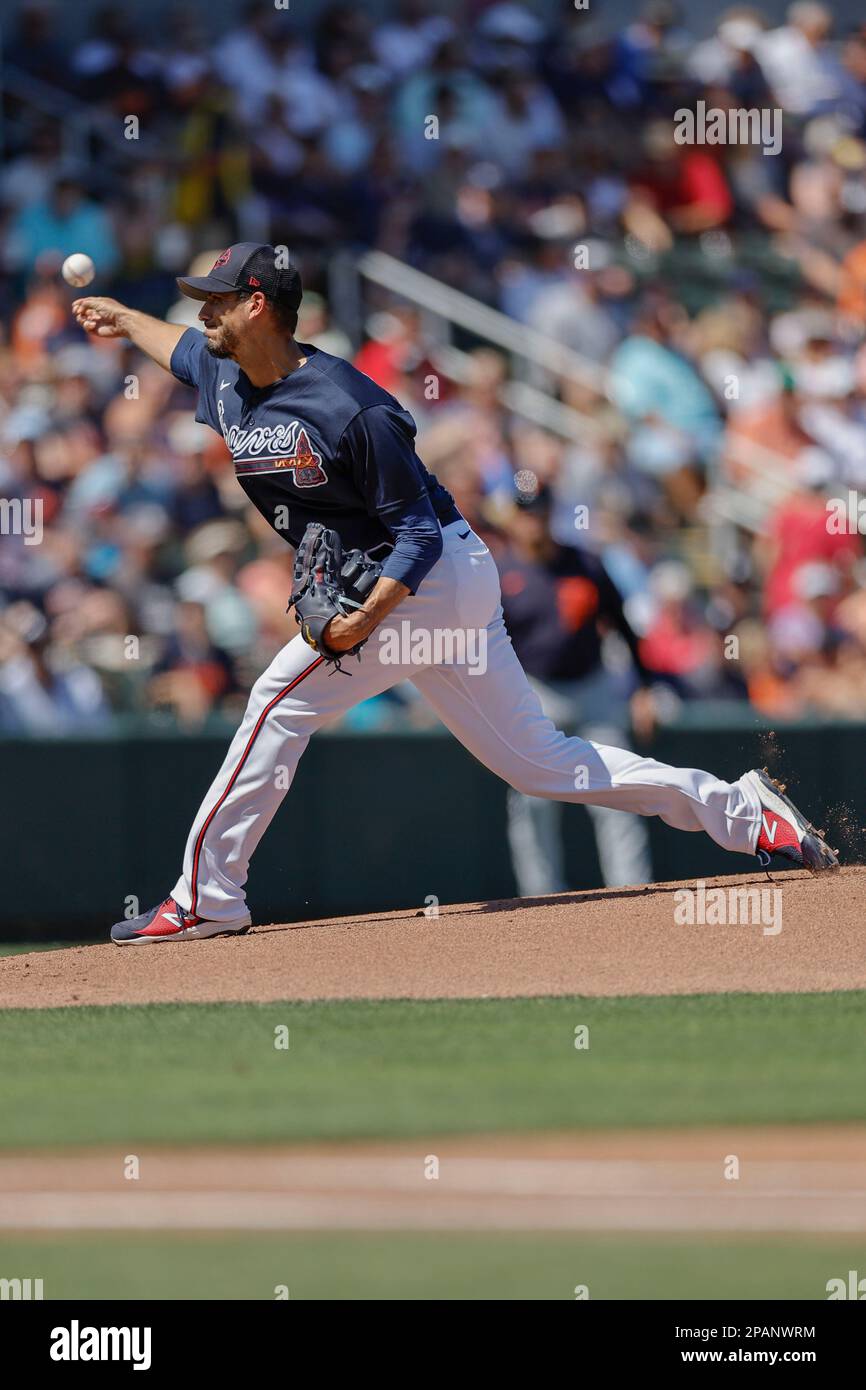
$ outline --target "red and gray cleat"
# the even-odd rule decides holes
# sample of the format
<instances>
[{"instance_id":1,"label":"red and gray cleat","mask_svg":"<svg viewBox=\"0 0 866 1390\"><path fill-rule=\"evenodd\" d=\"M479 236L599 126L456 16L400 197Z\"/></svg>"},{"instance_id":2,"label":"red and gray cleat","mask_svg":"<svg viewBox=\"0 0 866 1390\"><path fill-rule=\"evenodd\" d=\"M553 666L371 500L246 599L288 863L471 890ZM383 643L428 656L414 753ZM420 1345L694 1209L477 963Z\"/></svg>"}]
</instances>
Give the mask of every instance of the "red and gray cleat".
<instances>
[{"instance_id":1,"label":"red and gray cleat","mask_svg":"<svg viewBox=\"0 0 866 1390\"><path fill-rule=\"evenodd\" d=\"M243 934L249 930L251 922L249 917L236 923L223 923L206 921L181 908L171 896L158 906L132 919L118 922L111 927L111 938L114 943L120 945L209 938L225 934Z\"/></svg>"},{"instance_id":2,"label":"red and gray cleat","mask_svg":"<svg viewBox=\"0 0 866 1390\"><path fill-rule=\"evenodd\" d=\"M825 842L820 831L808 822L784 794L784 785L778 783L764 770L747 771L742 780L748 783L759 799L762 810L762 821L755 852L762 867L768 868L775 856L808 869L814 873L839 867L838 855Z\"/></svg>"}]
</instances>

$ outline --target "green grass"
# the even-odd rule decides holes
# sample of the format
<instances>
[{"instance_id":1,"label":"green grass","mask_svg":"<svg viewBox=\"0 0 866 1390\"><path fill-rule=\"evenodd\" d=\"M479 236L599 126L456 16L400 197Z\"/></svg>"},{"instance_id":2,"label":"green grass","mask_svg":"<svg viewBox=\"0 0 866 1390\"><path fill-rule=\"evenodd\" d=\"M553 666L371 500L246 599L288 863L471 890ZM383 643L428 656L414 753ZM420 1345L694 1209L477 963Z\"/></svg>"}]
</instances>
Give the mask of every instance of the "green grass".
<instances>
[{"instance_id":1,"label":"green grass","mask_svg":"<svg viewBox=\"0 0 866 1390\"><path fill-rule=\"evenodd\" d=\"M574 1300L577 1285L587 1286L590 1299L826 1299L826 1281L866 1267L866 1238L694 1237L672 1238L562 1234L372 1234L350 1234L168 1236L90 1233L57 1237L0 1238L0 1272L6 1277L43 1278L45 1299L274 1299L277 1286L287 1286L290 1299L527 1299Z\"/></svg>"},{"instance_id":2,"label":"green grass","mask_svg":"<svg viewBox=\"0 0 866 1390\"><path fill-rule=\"evenodd\" d=\"M715 1123L854 1122L866 1118L866 993L849 992L819 995L729 995L664 998L348 1002L98 1007L0 1011L0 1146L331 1139L612 1126L706 1125ZM275 1050L274 1029L289 1026L290 1050ZM575 1050L574 1029L588 1024L590 1049Z\"/></svg>"}]
</instances>

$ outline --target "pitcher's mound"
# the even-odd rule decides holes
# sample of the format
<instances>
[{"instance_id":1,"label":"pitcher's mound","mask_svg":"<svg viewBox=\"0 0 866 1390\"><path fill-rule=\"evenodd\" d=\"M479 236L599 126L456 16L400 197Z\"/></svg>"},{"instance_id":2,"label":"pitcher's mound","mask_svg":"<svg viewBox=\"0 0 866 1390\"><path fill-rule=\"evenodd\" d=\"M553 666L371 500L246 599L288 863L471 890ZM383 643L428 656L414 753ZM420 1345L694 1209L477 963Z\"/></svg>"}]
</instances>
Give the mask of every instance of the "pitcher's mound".
<instances>
[{"instance_id":1,"label":"pitcher's mound","mask_svg":"<svg viewBox=\"0 0 866 1390\"><path fill-rule=\"evenodd\" d=\"M442 907L434 917L416 909L357 917L261 927L248 936L119 948L107 944L0 958L0 1007L53 1007L81 1004L377 998L462 998L561 995L597 996L742 992L818 992L866 987L866 868L847 868L815 878L804 872L750 875L485 903Z\"/></svg>"}]
</instances>

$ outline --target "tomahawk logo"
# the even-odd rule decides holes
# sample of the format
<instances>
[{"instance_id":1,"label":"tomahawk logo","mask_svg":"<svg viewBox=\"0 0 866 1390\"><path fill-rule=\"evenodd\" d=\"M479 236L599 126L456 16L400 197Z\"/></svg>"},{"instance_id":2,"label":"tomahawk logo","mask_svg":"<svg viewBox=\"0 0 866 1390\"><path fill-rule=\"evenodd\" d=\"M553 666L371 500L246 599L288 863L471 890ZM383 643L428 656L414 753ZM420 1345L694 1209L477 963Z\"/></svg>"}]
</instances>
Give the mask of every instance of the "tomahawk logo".
<instances>
[{"instance_id":1,"label":"tomahawk logo","mask_svg":"<svg viewBox=\"0 0 866 1390\"><path fill-rule=\"evenodd\" d=\"M322 456L312 449L306 430L300 428L293 456L277 460L276 467L293 469L293 478L296 486L300 488L319 486L327 482L327 476L322 466Z\"/></svg>"},{"instance_id":2,"label":"tomahawk logo","mask_svg":"<svg viewBox=\"0 0 866 1390\"><path fill-rule=\"evenodd\" d=\"M55 1327L51 1332L50 1358L56 1361L132 1361L134 1371L150 1369L151 1364L151 1345L152 1329L148 1327L101 1327L87 1326L81 1327L78 1320L73 1319L69 1327Z\"/></svg>"}]
</instances>

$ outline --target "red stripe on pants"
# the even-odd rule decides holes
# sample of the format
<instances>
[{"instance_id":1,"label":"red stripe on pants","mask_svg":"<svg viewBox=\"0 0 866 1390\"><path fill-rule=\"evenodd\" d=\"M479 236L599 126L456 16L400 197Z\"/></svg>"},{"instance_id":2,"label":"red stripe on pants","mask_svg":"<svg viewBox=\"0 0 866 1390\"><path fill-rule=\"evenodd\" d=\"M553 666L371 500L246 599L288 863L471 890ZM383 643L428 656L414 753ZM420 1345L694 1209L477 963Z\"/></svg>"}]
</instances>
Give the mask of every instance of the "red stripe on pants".
<instances>
[{"instance_id":1,"label":"red stripe on pants","mask_svg":"<svg viewBox=\"0 0 866 1390\"><path fill-rule=\"evenodd\" d=\"M304 679L323 662L324 657L320 656L289 684L280 691L266 706L259 717L235 769L224 791L215 804L204 823L197 838L194 852L192 874L192 891L190 912L196 916L198 889L197 881L200 856L206 833L214 817L230 792L243 766L268 715L274 707Z\"/></svg>"}]
</instances>

